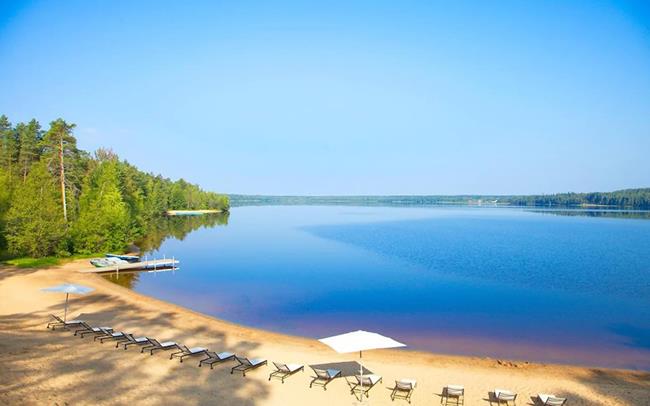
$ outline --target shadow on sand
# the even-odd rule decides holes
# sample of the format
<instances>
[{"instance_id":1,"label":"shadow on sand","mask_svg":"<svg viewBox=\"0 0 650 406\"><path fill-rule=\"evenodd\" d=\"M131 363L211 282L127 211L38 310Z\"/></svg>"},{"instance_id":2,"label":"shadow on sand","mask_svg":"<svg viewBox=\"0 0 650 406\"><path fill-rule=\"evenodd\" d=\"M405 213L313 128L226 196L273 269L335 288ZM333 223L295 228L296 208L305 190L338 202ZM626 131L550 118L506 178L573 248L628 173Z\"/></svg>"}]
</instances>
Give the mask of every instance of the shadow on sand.
<instances>
[{"instance_id":1,"label":"shadow on sand","mask_svg":"<svg viewBox=\"0 0 650 406\"><path fill-rule=\"evenodd\" d=\"M139 348L117 349L110 341L102 344L87 337L82 339L65 330L52 331L45 328L50 312L60 314L61 306L52 306L43 312L13 314L0 317L0 352L3 356L0 371L0 403L71 404L89 403L114 404L153 404L216 404L259 405L268 397L268 390L258 379L238 375L230 375L230 369L235 363L226 362L212 370L208 368L198 368L198 357L181 362L169 360L169 352L162 351L151 356L147 353L141 354ZM111 303L107 309L85 314L73 314L74 318L86 320L91 325L112 326L118 331L124 331L138 335L154 337L160 341L171 340L191 346L200 345L214 351L228 351L247 356L258 347L256 343L226 341L226 337L202 326L195 328L179 329L181 315L173 312L161 312L152 317L143 316L139 308L112 296L95 294L70 300L71 309L98 303Z\"/></svg>"}]
</instances>

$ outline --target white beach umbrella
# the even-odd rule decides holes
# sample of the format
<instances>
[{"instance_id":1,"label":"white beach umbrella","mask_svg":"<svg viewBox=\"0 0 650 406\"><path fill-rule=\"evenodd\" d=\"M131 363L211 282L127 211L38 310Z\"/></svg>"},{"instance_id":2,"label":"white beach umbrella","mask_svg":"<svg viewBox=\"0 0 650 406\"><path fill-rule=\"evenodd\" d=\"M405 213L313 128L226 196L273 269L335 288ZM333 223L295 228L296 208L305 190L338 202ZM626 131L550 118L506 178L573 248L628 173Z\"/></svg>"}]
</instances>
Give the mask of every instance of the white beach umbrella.
<instances>
[{"instance_id":1,"label":"white beach umbrella","mask_svg":"<svg viewBox=\"0 0 650 406\"><path fill-rule=\"evenodd\" d=\"M362 352L367 350L405 347L406 345L395 340L377 333L360 330L325 338L319 339L319 341L327 345L339 353L346 353L359 352L359 358L362 359ZM363 366L360 360L360 375L363 375ZM360 386L363 388L363 381Z\"/></svg>"},{"instance_id":2,"label":"white beach umbrella","mask_svg":"<svg viewBox=\"0 0 650 406\"><path fill-rule=\"evenodd\" d=\"M43 291L49 292L66 293L66 297L64 311L64 322L66 321L68 305L69 294L77 294L84 295L94 290L95 289L85 286L65 283L60 285L59 285L41 289Z\"/></svg>"}]
</instances>

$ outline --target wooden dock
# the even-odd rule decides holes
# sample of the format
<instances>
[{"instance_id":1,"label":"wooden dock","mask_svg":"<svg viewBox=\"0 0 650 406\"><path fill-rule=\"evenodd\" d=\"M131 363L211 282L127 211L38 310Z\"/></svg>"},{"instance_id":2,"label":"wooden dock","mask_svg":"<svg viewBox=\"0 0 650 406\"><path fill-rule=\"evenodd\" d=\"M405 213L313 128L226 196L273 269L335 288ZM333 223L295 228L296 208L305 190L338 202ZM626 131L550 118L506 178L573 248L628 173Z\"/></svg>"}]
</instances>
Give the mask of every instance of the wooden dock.
<instances>
[{"instance_id":1,"label":"wooden dock","mask_svg":"<svg viewBox=\"0 0 650 406\"><path fill-rule=\"evenodd\" d=\"M173 268L178 265L179 261L174 259L158 259L156 260L151 260L132 263L117 264L115 265L103 267L96 267L80 270L81 273L98 273L117 272L125 270L144 270L149 271L155 268L165 269L166 268Z\"/></svg>"},{"instance_id":2,"label":"wooden dock","mask_svg":"<svg viewBox=\"0 0 650 406\"><path fill-rule=\"evenodd\" d=\"M166 213L169 216L194 216L198 215L209 214L221 213L224 211L217 209L208 209L204 210L167 210Z\"/></svg>"}]
</instances>

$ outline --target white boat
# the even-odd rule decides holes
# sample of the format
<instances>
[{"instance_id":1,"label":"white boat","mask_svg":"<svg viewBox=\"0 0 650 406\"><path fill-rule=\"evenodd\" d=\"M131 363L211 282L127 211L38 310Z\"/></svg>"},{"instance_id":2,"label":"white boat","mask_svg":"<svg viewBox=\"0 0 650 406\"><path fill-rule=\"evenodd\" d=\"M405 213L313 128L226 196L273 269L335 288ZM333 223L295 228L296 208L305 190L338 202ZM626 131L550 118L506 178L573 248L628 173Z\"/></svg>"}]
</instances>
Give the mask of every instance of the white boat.
<instances>
[{"instance_id":1,"label":"white boat","mask_svg":"<svg viewBox=\"0 0 650 406\"><path fill-rule=\"evenodd\" d=\"M141 259L137 256L130 255L110 254L105 254L106 259L107 258L115 258L130 262L136 262L140 260Z\"/></svg>"},{"instance_id":2,"label":"white boat","mask_svg":"<svg viewBox=\"0 0 650 406\"><path fill-rule=\"evenodd\" d=\"M111 257L109 258L100 258L92 259L91 258L90 263L96 267L104 267L117 265L124 264L128 264L129 262L125 260L118 258Z\"/></svg>"}]
</instances>

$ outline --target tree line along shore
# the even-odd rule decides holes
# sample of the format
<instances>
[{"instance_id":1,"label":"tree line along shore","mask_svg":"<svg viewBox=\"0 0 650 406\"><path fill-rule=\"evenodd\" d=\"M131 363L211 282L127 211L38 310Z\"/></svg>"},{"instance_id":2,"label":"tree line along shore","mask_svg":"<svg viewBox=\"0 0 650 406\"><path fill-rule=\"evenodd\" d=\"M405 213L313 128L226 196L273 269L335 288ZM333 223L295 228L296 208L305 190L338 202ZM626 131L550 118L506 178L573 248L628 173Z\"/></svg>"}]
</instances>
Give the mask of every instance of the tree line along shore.
<instances>
[{"instance_id":1,"label":"tree line along shore","mask_svg":"<svg viewBox=\"0 0 650 406\"><path fill-rule=\"evenodd\" d=\"M609 192L573 193L563 193L543 195L397 195L375 196L371 195L341 196L299 196L247 195L233 194L229 195L231 206L268 205L272 204L281 205L334 205L403 206L460 205L513 206L526 207L575 208L599 208L645 210L650 210L650 188L639 188L635 189L627 189Z\"/></svg>"},{"instance_id":2,"label":"tree line along shore","mask_svg":"<svg viewBox=\"0 0 650 406\"><path fill-rule=\"evenodd\" d=\"M4 257L41 257L52 256L63 257L72 255L123 250L130 243L142 238L157 228L156 222L169 210L214 209L224 211L229 210L229 199L226 195L205 191L198 186L181 179L174 181L159 175L144 172L123 160L110 150L100 149L92 153L77 149L77 141L73 133L75 125L61 119L53 120L45 131L37 120L12 125L6 115L0 117L0 255Z\"/></svg>"}]
</instances>

